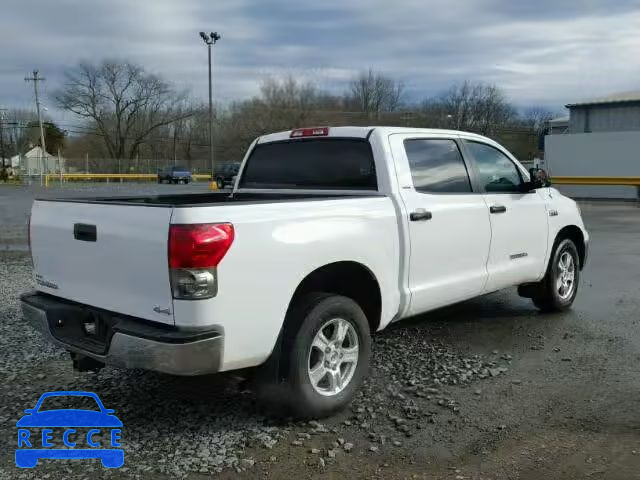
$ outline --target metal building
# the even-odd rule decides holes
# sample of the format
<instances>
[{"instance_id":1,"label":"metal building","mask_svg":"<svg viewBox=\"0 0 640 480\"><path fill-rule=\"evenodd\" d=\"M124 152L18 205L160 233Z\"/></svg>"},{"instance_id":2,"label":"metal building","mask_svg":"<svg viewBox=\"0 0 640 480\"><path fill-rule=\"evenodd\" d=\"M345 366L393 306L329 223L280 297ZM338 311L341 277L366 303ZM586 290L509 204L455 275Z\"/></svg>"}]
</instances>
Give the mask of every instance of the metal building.
<instances>
[{"instance_id":1,"label":"metal building","mask_svg":"<svg viewBox=\"0 0 640 480\"><path fill-rule=\"evenodd\" d=\"M546 122L546 131L548 135L561 134L568 133L569 125L569 116L564 116L551 119Z\"/></svg>"},{"instance_id":2,"label":"metal building","mask_svg":"<svg viewBox=\"0 0 640 480\"><path fill-rule=\"evenodd\" d=\"M627 92L612 95L607 97L565 105L570 110L569 127L569 133L619 132L624 131L635 131L640 130L640 89L639 91Z\"/></svg>"},{"instance_id":3,"label":"metal building","mask_svg":"<svg viewBox=\"0 0 640 480\"><path fill-rule=\"evenodd\" d=\"M633 177L640 176L640 91L616 94L602 98L566 105L570 112L566 134L555 130L545 137L545 157L547 168L552 176ZM638 199L640 195L640 189L632 186L581 186L561 185L559 189L570 196L592 198Z\"/></svg>"}]
</instances>

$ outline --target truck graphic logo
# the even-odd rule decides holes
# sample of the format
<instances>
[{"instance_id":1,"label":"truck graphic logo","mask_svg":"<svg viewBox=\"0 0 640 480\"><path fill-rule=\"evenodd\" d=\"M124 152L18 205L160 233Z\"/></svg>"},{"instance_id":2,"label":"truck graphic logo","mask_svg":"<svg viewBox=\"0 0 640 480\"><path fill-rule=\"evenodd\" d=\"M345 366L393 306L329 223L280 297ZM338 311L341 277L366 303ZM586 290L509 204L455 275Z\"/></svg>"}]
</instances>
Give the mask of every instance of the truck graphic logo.
<instances>
[{"instance_id":1,"label":"truck graphic logo","mask_svg":"<svg viewBox=\"0 0 640 480\"><path fill-rule=\"evenodd\" d=\"M21 468L34 468L40 459L76 459L99 458L105 468L120 468L124 462L124 451L120 447L122 422L113 414L114 410L105 408L96 393L78 391L45 392L40 398L33 409L25 409L26 414L17 422L18 432L18 446L15 452L15 464ZM64 408L52 409L43 406L43 402L51 403L51 400L61 400L59 396L74 399L81 397L96 407L91 409ZM63 444L65 448L57 448L54 442Z\"/></svg>"}]
</instances>

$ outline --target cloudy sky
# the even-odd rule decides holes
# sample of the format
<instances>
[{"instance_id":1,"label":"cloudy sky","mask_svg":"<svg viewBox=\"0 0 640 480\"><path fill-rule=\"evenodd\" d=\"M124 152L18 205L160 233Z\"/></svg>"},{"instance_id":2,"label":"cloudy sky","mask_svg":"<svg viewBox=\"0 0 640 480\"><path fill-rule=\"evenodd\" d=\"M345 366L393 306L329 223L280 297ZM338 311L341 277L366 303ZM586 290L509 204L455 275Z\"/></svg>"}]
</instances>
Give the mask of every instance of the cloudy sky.
<instances>
[{"instance_id":1,"label":"cloudy sky","mask_svg":"<svg viewBox=\"0 0 640 480\"><path fill-rule=\"evenodd\" d=\"M222 102L252 96L265 76L295 73L315 82L320 88L341 92L354 72L371 67L405 81L408 99L417 100L466 79L494 83L503 88L514 103L521 106L541 104L560 110L565 103L619 91L640 89L640 0L457 0L449 2L430 0L117 0L1 0L0 15L0 107L29 107L33 104L32 86L25 83L23 78L36 67L47 79L43 86L45 97L62 83L64 70L81 60L99 60L106 57L130 59L188 89L197 97L206 98L206 50L197 32L217 30L224 36L215 49L215 98Z\"/></svg>"}]
</instances>

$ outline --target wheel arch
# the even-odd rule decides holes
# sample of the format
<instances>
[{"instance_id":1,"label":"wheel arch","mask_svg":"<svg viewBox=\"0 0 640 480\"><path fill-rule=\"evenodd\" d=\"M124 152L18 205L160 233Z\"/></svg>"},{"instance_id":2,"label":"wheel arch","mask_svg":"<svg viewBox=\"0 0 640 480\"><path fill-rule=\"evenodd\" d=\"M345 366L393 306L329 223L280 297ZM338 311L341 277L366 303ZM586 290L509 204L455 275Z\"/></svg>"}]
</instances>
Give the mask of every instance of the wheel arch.
<instances>
[{"instance_id":1,"label":"wheel arch","mask_svg":"<svg viewBox=\"0 0 640 480\"><path fill-rule=\"evenodd\" d=\"M317 268L306 275L298 285L290 300L285 318L284 328L286 329L291 321L289 313L297 300L307 294L314 292L332 293L350 298L356 302L363 310L367 318L372 333L376 331L380 325L382 308L382 297L379 283L374 273L364 264L354 261L337 261Z\"/></svg>"},{"instance_id":2,"label":"wheel arch","mask_svg":"<svg viewBox=\"0 0 640 480\"><path fill-rule=\"evenodd\" d=\"M584 267L586 260L586 255L587 253L584 233L581 228L575 225L567 225L558 231L553 246L552 253L558 244L565 239L571 239L577 248L580 264L580 270Z\"/></svg>"},{"instance_id":3,"label":"wheel arch","mask_svg":"<svg viewBox=\"0 0 640 480\"><path fill-rule=\"evenodd\" d=\"M287 349L286 344L292 340L298 320L291 313L299 299L312 293L325 293L342 295L352 299L362 308L368 321L371 333L375 332L380 324L382 312L382 297L379 283L374 273L364 264L354 261L336 261L316 268L307 274L298 284L289 302L283 323L273 349L268 359L258 370L256 380L260 383L276 381L278 382L285 378L289 368L287 355L282 355Z\"/></svg>"}]
</instances>

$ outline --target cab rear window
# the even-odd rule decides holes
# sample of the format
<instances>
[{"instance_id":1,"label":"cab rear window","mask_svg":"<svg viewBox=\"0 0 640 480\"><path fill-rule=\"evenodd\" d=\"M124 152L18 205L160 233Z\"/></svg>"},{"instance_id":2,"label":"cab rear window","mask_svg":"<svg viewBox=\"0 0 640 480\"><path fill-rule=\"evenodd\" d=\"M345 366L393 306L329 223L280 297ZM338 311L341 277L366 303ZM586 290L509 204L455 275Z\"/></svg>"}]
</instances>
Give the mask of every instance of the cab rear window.
<instances>
[{"instance_id":1,"label":"cab rear window","mask_svg":"<svg viewBox=\"0 0 640 480\"><path fill-rule=\"evenodd\" d=\"M269 143L256 145L247 162L241 177L240 188L279 189L359 190L377 190L377 181L374 161L369 143L365 139L324 138L320 139L304 139Z\"/></svg>"},{"instance_id":2,"label":"cab rear window","mask_svg":"<svg viewBox=\"0 0 640 480\"><path fill-rule=\"evenodd\" d=\"M76 409L85 410L100 411L99 405L97 403L94 398L87 396L70 396L67 395L63 396L52 396L45 398L40 406L38 411L42 412L42 411L66 409Z\"/></svg>"}]
</instances>

